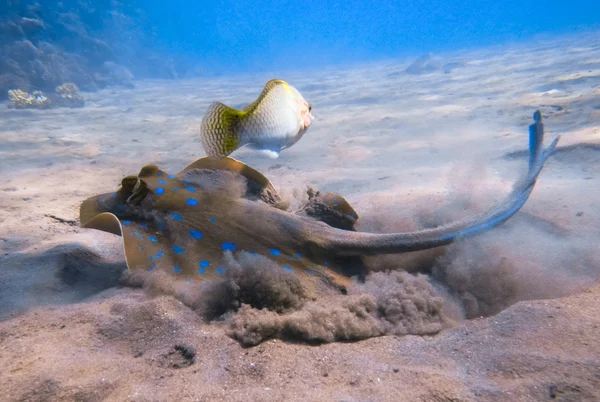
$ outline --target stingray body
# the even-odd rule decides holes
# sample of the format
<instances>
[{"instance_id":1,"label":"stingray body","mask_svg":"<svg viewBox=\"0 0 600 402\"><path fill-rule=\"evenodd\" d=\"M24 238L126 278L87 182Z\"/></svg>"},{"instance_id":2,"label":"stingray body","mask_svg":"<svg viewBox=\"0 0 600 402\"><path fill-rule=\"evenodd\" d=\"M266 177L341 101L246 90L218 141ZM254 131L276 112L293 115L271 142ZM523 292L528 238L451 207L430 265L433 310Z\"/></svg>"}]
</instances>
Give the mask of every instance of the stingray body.
<instances>
[{"instance_id":1,"label":"stingray body","mask_svg":"<svg viewBox=\"0 0 600 402\"><path fill-rule=\"evenodd\" d=\"M242 253L259 255L278 265L281 269L295 274L309 294L318 286L326 286L343 291L351 282L351 277L362 277L365 273L359 258L365 255L416 251L446 245L457 239L472 236L495 227L513 216L528 199L545 162L555 148L558 138L546 149L542 149L543 129L540 112L536 112L530 130L530 154L528 170L505 200L488 212L460 222L415 232L383 234L356 232L353 226L359 216L341 196L330 193L309 192L309 202L300 214L289 212L273 186L263 175L246 165L231 158L216 159L204 158L193 163L177 174L170 174L153 165L144 166L137 176L124 177L119 191L99 195L85 200L80 208L80 220L83 227L101 230L122 236L128 270L162 270L184 281L205 280L211 282L228 271L227 259Z\"/></svg>"}]
</instances>

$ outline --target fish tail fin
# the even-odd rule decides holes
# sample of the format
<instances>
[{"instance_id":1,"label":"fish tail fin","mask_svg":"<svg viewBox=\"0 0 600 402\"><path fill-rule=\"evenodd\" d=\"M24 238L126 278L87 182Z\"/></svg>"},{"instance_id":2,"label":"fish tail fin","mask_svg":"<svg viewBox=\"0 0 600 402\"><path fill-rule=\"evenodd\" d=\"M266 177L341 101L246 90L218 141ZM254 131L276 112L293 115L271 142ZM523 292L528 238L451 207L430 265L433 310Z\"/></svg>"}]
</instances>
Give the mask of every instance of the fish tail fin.
<instances>
[{"instance_id":1,"label":"fish tail fin","mask_svg":"<svg viewBox=\"0 0 600 402\"><path fill-rule=\"evenodd\" d=\"M243 145L237 127L241 118L246 115L246 112L236 110L219 102L214 102L209 107L201 123L201 141L204 149L208 156L219 159L225 157Z\"/></svg>"}]
</instances>

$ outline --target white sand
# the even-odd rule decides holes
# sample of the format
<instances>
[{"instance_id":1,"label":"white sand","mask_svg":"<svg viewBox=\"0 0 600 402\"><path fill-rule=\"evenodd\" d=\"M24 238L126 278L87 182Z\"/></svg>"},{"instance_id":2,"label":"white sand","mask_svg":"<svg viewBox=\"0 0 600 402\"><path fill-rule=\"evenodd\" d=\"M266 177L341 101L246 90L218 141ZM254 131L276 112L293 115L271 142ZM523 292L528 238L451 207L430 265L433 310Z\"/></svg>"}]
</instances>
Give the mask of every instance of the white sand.
<instances>
[{"instance_id":1,"label":"white sand","mask_svg":"<svg viewBox=\"0 0 600 402\"><path fill-rule=\"evenodd\" d=\"M493 232L448 249L450 276L468 290L505 296L506 311L488 318L463 322L431 338L386 336L359 342L313 347L272 340L246 351L226 335L222 326L202 323L195 313L171 297L149 298L140 290L112 289L96 295L94 289L68 286L54 276L64 261L41 253L53 246L79 242L115 262L123 261L117 237L59 222L48 215L77 222L79 202L90 196L116 189L122 177L136 172L150 162L174 173L204 154L197 133L203 111L214 99L236 107L253 101L271 75L172 81L142 81L135 90L111 89L87 94L84 109L22 110L0 109L0 319L0 400L361 400L549 400L552 396L566 400L596 400L600 398L600 284L600 257L597 253L600 228L600 32L473 51L443 57L466 60L467 65L448 74L438 73L417 76L401 73L410 61L389 61L342 70L310 71L279 76L297 87L312 104L316 121L301 141L274 161L244 148L232 155L264 173L285 195L308 184L343 195L360 214L360 230L404 231L412 215L431 216L438 210L448 219L466 216L503 198L525 167L526 157L517 153L527 148L527 127L536 108L545 115L546 143L560 133L559 151L547 164L528 202L517 216ZM182 341L192 345L199 351L194 365L177 370L164 365L168 348ZM401 256L380 262L403 268ZM498 269L501 258L513 268L508 274ZM469 209L456 209L455 200L466 201ZM479 269L488 280L477 277Z\"/></svg>"}]
</instances>

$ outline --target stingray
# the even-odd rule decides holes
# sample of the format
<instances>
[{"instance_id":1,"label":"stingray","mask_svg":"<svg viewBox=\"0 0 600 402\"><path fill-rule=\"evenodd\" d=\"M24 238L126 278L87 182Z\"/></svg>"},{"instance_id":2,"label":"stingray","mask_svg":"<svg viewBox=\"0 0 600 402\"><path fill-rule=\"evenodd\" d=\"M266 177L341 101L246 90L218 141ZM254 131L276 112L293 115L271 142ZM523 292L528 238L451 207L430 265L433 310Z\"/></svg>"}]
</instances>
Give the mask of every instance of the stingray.
<instances>
[{"instance_id":1,"label":"stingray","mask_svg":"<svg viewBox=\"0 0 600 402\"><path fill-rule=\"evenodd\" d=\"M319 285L344 293L353 280L364 280L366 267L361 263L363 256L380 254L403 253L439 247L489 230L503 223L519 211L529 197L545 162L555 149L559 136L546 149L542 148L544 132L540 111L535 111L533 124L529 125L529 158L527 173L514 184L512 190L504 200L486 212L467 219L437 227L409 232L384 234L361 232L354 229L359 215L341 195L310 190L308 203L298 211L291 211L269 180L258 171L233 158L213 159L208 157L197 160L175 175L165 172L155 165L144 166L138 174L124 177L118 191L98 195L85 200L80 207L80 220L82 227L105 231L122 237L126 263L129 271L163 271L178 281L214 281L227 273L228 261L243 254L262 256L297 278L309 298Z\"/></svg>"}]
</instances>

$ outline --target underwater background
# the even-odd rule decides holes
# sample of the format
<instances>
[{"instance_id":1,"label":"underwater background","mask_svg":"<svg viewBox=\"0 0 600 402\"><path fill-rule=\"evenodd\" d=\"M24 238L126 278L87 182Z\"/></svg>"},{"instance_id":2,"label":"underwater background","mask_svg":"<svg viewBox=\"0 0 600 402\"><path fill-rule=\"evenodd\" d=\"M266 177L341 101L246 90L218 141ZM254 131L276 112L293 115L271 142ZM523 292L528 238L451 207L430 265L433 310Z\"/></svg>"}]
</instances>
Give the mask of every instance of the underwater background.
<instances>
[{"instance_id":1,"label":"underwater background","mask_svg":"<svg viewBox=\"0 0 600 402\"><path fill-rule=\"evenodd\" d=\"M600 252L600 1L287 1L170 1L0 0L0 401L491 401L600 401ZM199 130L210 104L217 101L238 109L256 100L267 81L276 77L288 81L312 106L314 121L302 139L273 160L245 146L231 155L266 176L279 196L290 203L288 214L304 211L315 191L340 194L357 214L356 231L373 233L412 232L470 218L498 206L527 170L529 130L535 110L542 112L546 146L560 134L560 140L523 208L510 220L480 236L422 252L360 256L370 274L344 295L326 286L314 299L297 304L296 283L280 265L227 261L225 281L208 290L201 281L177 281L175 266L148 276L127 270L122 236L82 227L80 208L86 198L118 190L121 180L151 163L172 174L205 156ZM262 309L254 302L267 295L276 309ZM215 262L198 274L222 274ZM240 196L244 183L223 187ZM188 233L195 239L204 229L200 225ZM203 312L222 313L211 322ZM246 276L235 277L242 263Z\"/></svg>"},{"instance_id":2,"label":"underwater background","mask_svg":"<svg viewBox=\"0 0 600 402\"><path fill-rule=\"evenodd\" d=\"M146 2L147 15L154 22L156 38L161 45L175 53L194 57L213 71L318 67L328 64L362 61L418 54L425 51L438 52L476 46L485 46L529 38L539 33L562 33L588 26L597 26L600 22L600 3L592 1L488 1L467 1L461 0L423 1L314 1L269 0L260 2L238 1L211 1L194 4L190 2L177 4L154 1L152 5Z\"/></svg>"},{"instance_id":3,"label":"underwater background","mask_svg":"<svg viewBox=\"0 0 600 402\"><path fill-rule=\"evenodd\" d=\"M371 3L355 1L304 2L271 0L258 2L242 1L95 1L3 0L0 7L0 99L6 99L8 89L35 90L51 90L66 82L72 82L85 92L111 85L131 86L131 80L138 78L172 78L254 72L279 73L420 55L425 52L443 52L526 40L541 34L558 34L598 28L600 20L600 3L593 1L467 1L451 0L422 2L412 1L384 1Z\"/></svg>"}]
</instances>

